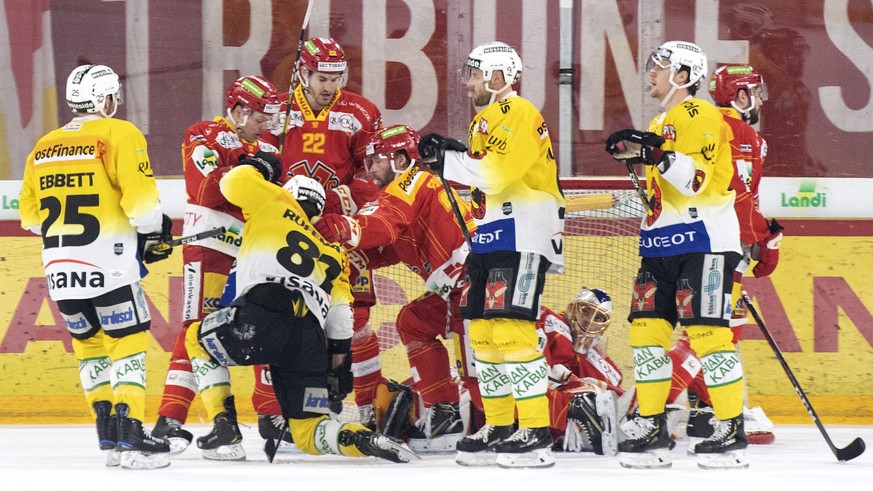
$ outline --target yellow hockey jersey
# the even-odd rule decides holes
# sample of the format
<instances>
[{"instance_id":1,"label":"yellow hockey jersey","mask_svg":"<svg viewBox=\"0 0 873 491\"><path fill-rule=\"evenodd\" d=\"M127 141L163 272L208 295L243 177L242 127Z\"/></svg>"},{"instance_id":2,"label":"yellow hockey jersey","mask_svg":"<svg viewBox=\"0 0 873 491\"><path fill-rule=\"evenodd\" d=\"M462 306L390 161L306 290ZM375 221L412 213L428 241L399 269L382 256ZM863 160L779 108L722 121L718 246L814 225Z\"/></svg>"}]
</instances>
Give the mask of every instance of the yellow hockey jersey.
<instances>
[{"instance_id":1,"label":"yellow hockey jersey","mask_svg":"<svg viewBox=\"0 0 873 491\"><path fill-rule=\"evenodd\" d=\"M469 127L469 149L467 153L446 151L443 174L447 179L471 186L472 210L477 229L473 237L472 252L515 251L537 253L547 258L557 270L564 265L563 246L564 198L559 186L556 166L548 129L542 116L533 104L512 91L507 97L489 105L475 116Z\"/></svg>"},{"instance_id":2,"label":"yellow hockey jersey","mask_svg":"<svg viewBox=\"0 0 873 491\"><path fill-rule=\"evenodd\" d=\"M151 170L145 137L133 124L124 120L91 115L75 118L64 126L48 133L39 140L26 161L20 204L21 224L23 228L40 232L43 239L43 261L50 295L53 300L92 298L139 280L143 275L137 252L137 232L144 233L160 231L162 218L158 190Z\"/></svg>"},{"instance_id":3,"label":"yellow hockey jersey","mask_svg":"<svg viewBox=\"0 0 873 491\"><path fill-rule=\"evenodd\" d=\"M323 324L330 304L351 303L352 299L344 250L337 244L326 242L314 228L299 204L288 191L263 179L262 175L253 166L243 165L229 170L219 183L221 191L228 201L241 209L245 220L242 243L236 258L236 296L242 296L255 285L269 282L281 284L290 290L297 291L303 295L305 306L289 306L297 315L304 316L308 308Z\"/></svg>"},{"instance_id":4,"label":"yellow hockey jersey","mask_svg":"<svg viewBox=\"0 0 873 491\"><path fill-rule=\"evenodd\" d=\"M735 192L730 188L733 171L730 142L733 138L731 130L716 107L702 99L688 98L653 119L647 130L662 136L665 140L661 150L675 152L675 157L666 172L661 173L655 165L647 166L647 188L653 208L643 220L640 238L640 256L645 257L665 257L694 252L740 252L739 224L734 209Z\"/></svg>"}]
</instances>

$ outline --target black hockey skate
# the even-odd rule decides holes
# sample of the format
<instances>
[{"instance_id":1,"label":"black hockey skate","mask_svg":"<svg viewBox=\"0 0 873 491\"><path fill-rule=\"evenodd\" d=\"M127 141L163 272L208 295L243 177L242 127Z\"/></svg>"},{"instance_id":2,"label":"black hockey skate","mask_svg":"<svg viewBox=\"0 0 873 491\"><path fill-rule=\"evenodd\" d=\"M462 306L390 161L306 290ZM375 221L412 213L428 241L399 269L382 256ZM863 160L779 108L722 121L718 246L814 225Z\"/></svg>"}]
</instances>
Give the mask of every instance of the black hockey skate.
<instances>
[{"instance_id":1,"label":"black hockey skate","mask_svg":"<svg viewBox=\"0 0 873 491\"><path fill-rule=\"evenodd\" d=\"M150 434L155 438L159 438L168 441L170 448L170 455L173 456L180 454L189 446L193 439L193 434L181 427L181 423L176 419L165 416L160 416Z\"/></svg>"},{"instance_id":2,"label":"black hockey skate","mask_svg":"<svg viewBox=\"0 0 873 491\"><path fill-rule=\"evenodd\" d=\"M228 396L223 403L225 412L220 413L213 419L213 427L210 433L197 439L197 446L202 450L204 458L211 460L245 460L246 454L242 446L242 436L237 423L237 416L233 396Z\"/></svg>"},{"instance_id":3,"label":"black hockey skate","mask_svg":"<svg viewBox=\"0 0 873 491\"><path fill-rule=\"evenodd\" d=\"M128 404L118 402L115 406L117 421L117 440L116 449L120 454L120 464L123 469L153 469L165 467L170 465L169 456L170 446L165 440L155 438L145 431L140 420L128 417L130 410Z\"/></svg>"},{"instance_id":4,"label":"black hockey skate","mask_svg":"<svg viewBox=\"0 0 873 491\"><path fill-rule=\"evenodd\" d=\"M408 442L411 449L416 452L452 452L456 450L456 445L464 436L464 425L460 416L458 403L434 403L408 432Z\"/></svg>"},{"instance_id":5,"label":"black hockey skate","mask_svg":"<svg viewBox=\"0 0 873 491\"><path fill-rule=\"evenodd\" d=\"M622 426L622 430L630 436L618 445L620 463L623 467L643 469L648 468L667 468L672 466L669 452L675 445L667 427L666 412L657 415L645 417L637 416L631 421Z\"/></svg>"},{"instance_id":6,"label":"black hockey skate","mask_svg":"<svg viewBox=\"0 0 873 491\"><path fill-rule=\"evenodd\" d=\"M550 467L556 464L551 452L552 442L551 432L548 426L538 428L520 428L509 437L497 443L494 448L497 455L496 463L500 468L519 468Z\"/></svg>"},{"instance_id":7,"label":"black hockey skate","mask_svg":"<svg viewBox=\"0 0 873 491\"><path fill-rule=\"evenodd\" d=\"M111 414L112 410L112 403L108 401L95 401L93 407L96 417L95 421L98 438L99 447L105 454L107 467L114 467L120 465L120 454L116 451L118 428L117 415Z\"/></svg>"},{"instance_id":8,"label":"black hockey skate","mask_svg":"<svg viewBox=\"0 0 873 491\"><path fill-rule=\"evenodd\" d=\"M695 452L698 456L698 466L705 469L746 468L750 465L745 457L744 449L748 446L748 440L745 433L743 416L741 415L725 421L715 420L715 429L712 435L694 447Z\"/></svg>"},{"instance_id":9,"label":"black hockey skate","mask_svg":"<svg viewBox=\"0 0 873 491\"><path fill-rule=\"evenodd\" d=\"M688 392L689 410L689 416L686 431L687 436L693 438L708 438L714 433L714 416L712 407L705 405L696 394Z\"/></svg>"},{"instance_id":10,"label":"black hockey skate","mask_svg":"<svg viewBox=\"0 0 873 491\"><path fill-rule=\"evenodd\" d=\"M457 453L456 458L456 464L467 466L482 466L494 464L498 455L494 451L494 447L501 441L513 435L515 431L515 425L495 426L486 424L474 434L465 437L459 441L456 446Z\"/></svg>"},{"instance_id":11,"label":"black hockey skate","mask_svg":"<svg viewBox=\"0 0 873 491\"><path fill-rule=\"evenodd\" d=\"M363 455L372 456L398 463L407 463L414 459L420 459L406 444L398 442L387 437L368 430L359 430L356 432L349 430L342 430L339 434L339 443L344 446L354 445Z\"/></svg>"}]
</instances>

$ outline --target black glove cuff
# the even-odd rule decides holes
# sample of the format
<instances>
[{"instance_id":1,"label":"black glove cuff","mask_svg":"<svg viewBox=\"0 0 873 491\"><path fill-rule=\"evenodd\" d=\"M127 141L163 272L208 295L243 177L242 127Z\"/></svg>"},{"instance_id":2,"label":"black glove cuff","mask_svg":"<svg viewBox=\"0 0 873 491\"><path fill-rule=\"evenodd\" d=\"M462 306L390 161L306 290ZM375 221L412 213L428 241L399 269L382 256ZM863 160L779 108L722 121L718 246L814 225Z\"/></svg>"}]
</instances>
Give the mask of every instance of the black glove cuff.
<instances>
[{"instance_id":1,"label":"black glove cuff","mask_svg":"<svg viewBox=\"0 0 873 491\"><path fill-rule=\"evenodd\" d=\"M328 339L328 345L327 349L329 354L346 354L350 352L351 346L351 338L346 339Z\"/></svg>"}]
</instances>

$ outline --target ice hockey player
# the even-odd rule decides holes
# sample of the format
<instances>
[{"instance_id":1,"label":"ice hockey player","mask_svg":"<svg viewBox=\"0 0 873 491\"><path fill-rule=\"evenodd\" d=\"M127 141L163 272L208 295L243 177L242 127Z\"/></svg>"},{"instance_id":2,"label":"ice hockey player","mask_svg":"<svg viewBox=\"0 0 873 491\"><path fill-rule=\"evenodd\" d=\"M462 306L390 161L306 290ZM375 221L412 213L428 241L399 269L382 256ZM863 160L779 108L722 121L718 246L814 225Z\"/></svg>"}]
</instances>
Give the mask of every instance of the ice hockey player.
<instances>
[{"instance_id":1,"label":"ice hockey player","mask_svg":"<svg viewBox=\"0 0 873 491\"><path fill-rule=\"evenodd\" d=\"M606 341L603 336L612 321L612 299L604 290L584 288L568 305L564 313L558 313L543 307L537 325L547 340L543 350L550 367L548 396L550 404L550 425L555 445L565 451L587 451L602 455L616 455L620 433L619 425L633 401L632 394L618 403L624 392L620 386L624 375L606 352Z\"/></svg>"},{"instance_id":2,"label":"ice hockey player","mask_svg":"<svg viewBox=\"0 0 873 491\"><path fill-rule=\"evenodd\" d=\"M368 175L382 190L375 201L366 205L352 217L336 214L325 214L315 226L327 240L339 242L363 259L372 270L400 263L404 264L424 280L427 291L402 308L397 316L396 328L406 349L412 376L412 384L426 410L407 435L410 448L417 452L437 452L454 451L457 443L464 435L463 424L459 411L459 389L452 376L447 350L439 338L456 340L456 352L461 358L468 390L475 390L475 379L470 371L472 363L465 356L469 351L464 323L458 312L464 264L469 248L454 216L447 193L451 193L465 215L468 228L473 228L468 205L460 199L455 191L445 189L439 179L418 163L419 135L409 126L395 125L370 138L365 163Z\"/></svg>"},{"instance_id":3,"label":"ice hockey player","mask_svg":"<svg viewBox=\"0 0 873 491\"><path fill-rule=\"evenodd\" d=\"M74 116L70 122L42 137L27 158L20 201L21 227L42 236L42 255L49 292L69 330L86 399L96 421L100 449L107 453L106 465L134 469L150 469L168 466L169 444L144 430L146 374L146 354L151 317L140 281L146 272L142 264L169 258L172 248L156 251L150 247L172 239L170 218L162 214L159 194L149 159L145 137L132 123L113 117L122 101L120 78L109 66L88 64L76 67L66 79L66 101Z\"/></svg>"},{"instance_id":4,"label":"ice hockey player","mask_svg":"<svg viewBox=\"0 0 873 491\"><path fill-rule=\"evenodd\" d=\"M646 72L651 94L666 111L654 118L645 132L632 129L617 131L606 140L606 151L625 164L645 164L650 207L641 224L640 247L641 265L634 286L634 296L630 316L630 343L633 353L639 414L634 420L640 435L619 443L621 465L633 468L670 467L669 451L674 445L667 428L665 406L670 389L672 365L668 352L673 329L678 321L688 334L690 344L699 357L718 421L714 434L695 446L699 466L706 468L748 467L744 450L748 443L743 428L743 370L729 327L734 270L740 260L740 231L734 207L735 192L729 186L734 173L730 146L731 130L716 107L694 96L708 72L706 56L698 46L684 41L671 41L660 45L647 61Z\"/></svg>"},{"instance_id":5,"label":"ice hockey player","mask_svg":"<svg viewBox=\"0 0 873 491\"><path fill-rule=\"evenodd\" d=\"M351 215L364 203L373 200L379 188L362 178L366 145L371 137L382 129L382 116L377 106L361 95L344 89L348 79L349 69L345 53L335 39L315 37L306 41L302 49L296 75L299 82L289 96L288 120L282 126L284 137L282 152L283 168L291 175L304 175L318 180L326 190L325 213L337 213ZM375 428L372 400L377 385L382 379L378 337L369 324L370 307L377 302L372 275L363 263L359 261L350 278L354 297L355 331L352 342L355 401L359 408L362 422L368 427Z\"/></svg>"},{"instance_id":6,"label":"ice hockey player","mask_svg":"<svg viewBox=\"0 0 873 491\"><path fill-rule=\"evenodd\" d=\"M548 365L538 346L536 323L547 270L561 271L564 263L562 240L565 202L560 188L547 125L536 107L513 90L513 85L519 81L522 69L521 59L513 48L503 42L489 42L474 48L468 56L464 79L472 104L481 109L469 126L469 152L463 143L434 134L423 137L419 149L421 158L448 180L471 186L473 216L477 229L465 267L465 284L460 303L461 317L471 320L470 333L487 425L458 443L456 462L462 465L488 465L494 463L503 467L550 467L554 465L546 392L548 384ZM517 412L518 428L514 425Z\"/></svg>"},{"instance_id":7,"label":"ice hockey player","mask_svg":"<svg viewBox=\"0 0 873 491\"><path fill-rule=\"evenodd\" d=\"M344 424L328 416L331 401L352 390L349 353L352 330L351 294L345 264L345 253L339 245L325 241L315 230L310 220L322 211L325 199L323 188L316 180L296 175L281 187L274 183L281 174L280 164L255 158L242 160L237 167L227 172L220 182L222 194L242 210L246 225L237 259L236 280L237 297L231 305L210 314L199 324L192 324L186 344L193 360L208 359L210 363L197 363L198 385L210 387L200 394L206 402L227 400L228 387L213 379L216 366L268 364L276 396L296 446L305 453L356 456L371 455L396 462L407 462L417 456L406 447L354 423Z\"/></svg>"},{"instance_id":8,"label":"ice hockey player","mask_svg":"<svg viewBox=\"0 0 873 491\"><path fill-rule=\"evenodd\" d=\"M243 217L238 207L228 202L219 190L219 179L242 159L257 155L278 160L278 149L260 138L276 124L280 106L277 91L269 81L259 76L244 76L233 82L226 91L225 100L226 114L212 120L195 123L187 129L182 145L183 167L187 198L183 234L190 235L216 227L223 227L228 231L223 235L183 246L183 297L182 328L175 341L154 432L155 436L168 438L175 454L183 451L193 439L191 433L180 427L186 421L191 403L198 390L185 344L187 326L216 310L230 270L240 246ZM241 442L242 436L234 421L231 432L218 438L216 427L208 434L197 440L205 458L213 460L238 460L246 457ZM228 394L230 398L206 409L209 414L236 413L234 399ZM222 379L229 384L230 374L225 370Z\"/></svg>"}]
</instances>

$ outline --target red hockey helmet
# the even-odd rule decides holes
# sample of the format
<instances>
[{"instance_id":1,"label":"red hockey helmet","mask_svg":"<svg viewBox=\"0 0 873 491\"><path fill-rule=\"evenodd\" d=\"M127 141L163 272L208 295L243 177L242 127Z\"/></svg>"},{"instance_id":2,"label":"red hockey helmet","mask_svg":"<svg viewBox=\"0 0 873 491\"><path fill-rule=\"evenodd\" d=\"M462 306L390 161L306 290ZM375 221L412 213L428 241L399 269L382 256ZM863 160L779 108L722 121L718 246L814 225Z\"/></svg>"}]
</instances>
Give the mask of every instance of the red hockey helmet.
<instances>
[{"instance_id":1,"label":"red hockey helmet","mask_svg":"<svg viewBox=\"0 0 873 491\"><path fill-rule=\"evenodd\" d=\"M767 97L766 85L761 74L748 64L728 64L720 67L713 73L709 88L710 93L715 103L721 106L731 106L740 90L746 90L750 97L759 96L762 101L766 101Z\"/></svg>"},{"instance_id":2,"label":"red hockey helmet","mask_svg":"<svg viewBox=\"0 0 873 491\"><path fill-rule=\"evenodd\" d=\"M405 152L409 159L418 160L420 157L417 149L420 138L419 134L411 128L405 125L395 125L384 130L372 136L366 148L365 168L369 173L370 163L373 159L386 158L390 160L392 170L396 173L404 171L402 169L397 170L394 160L396 153L401 150Z\"/></svg>"},{"instance_id":3,"label":"red hockey helmet","mask_svg":"<svg viewBox=\"0 0 873 491\"><path fill-rule=\"evenodd\" d=\"M228 88L226 96L226 106L229 111L233 110L238 103L249 109L270 115L278 115L281 107L281 103L278 97L278 93L273 84L264 78L257 76L245 76L238 79Z\"/></svg>"},{"instance_id":4,"label":"red hockey helmet","mask_svg":"<svg viewBox=\"0 0 873 491\"><path fill-rule=\"evenodd\" d=\"M347 68L347 61L344 52L338 43L332 38L312 38L304 43L300 59L301 66L306 68L313 72L340 74L346 72Z\"/></svg>"}]
</instances>

